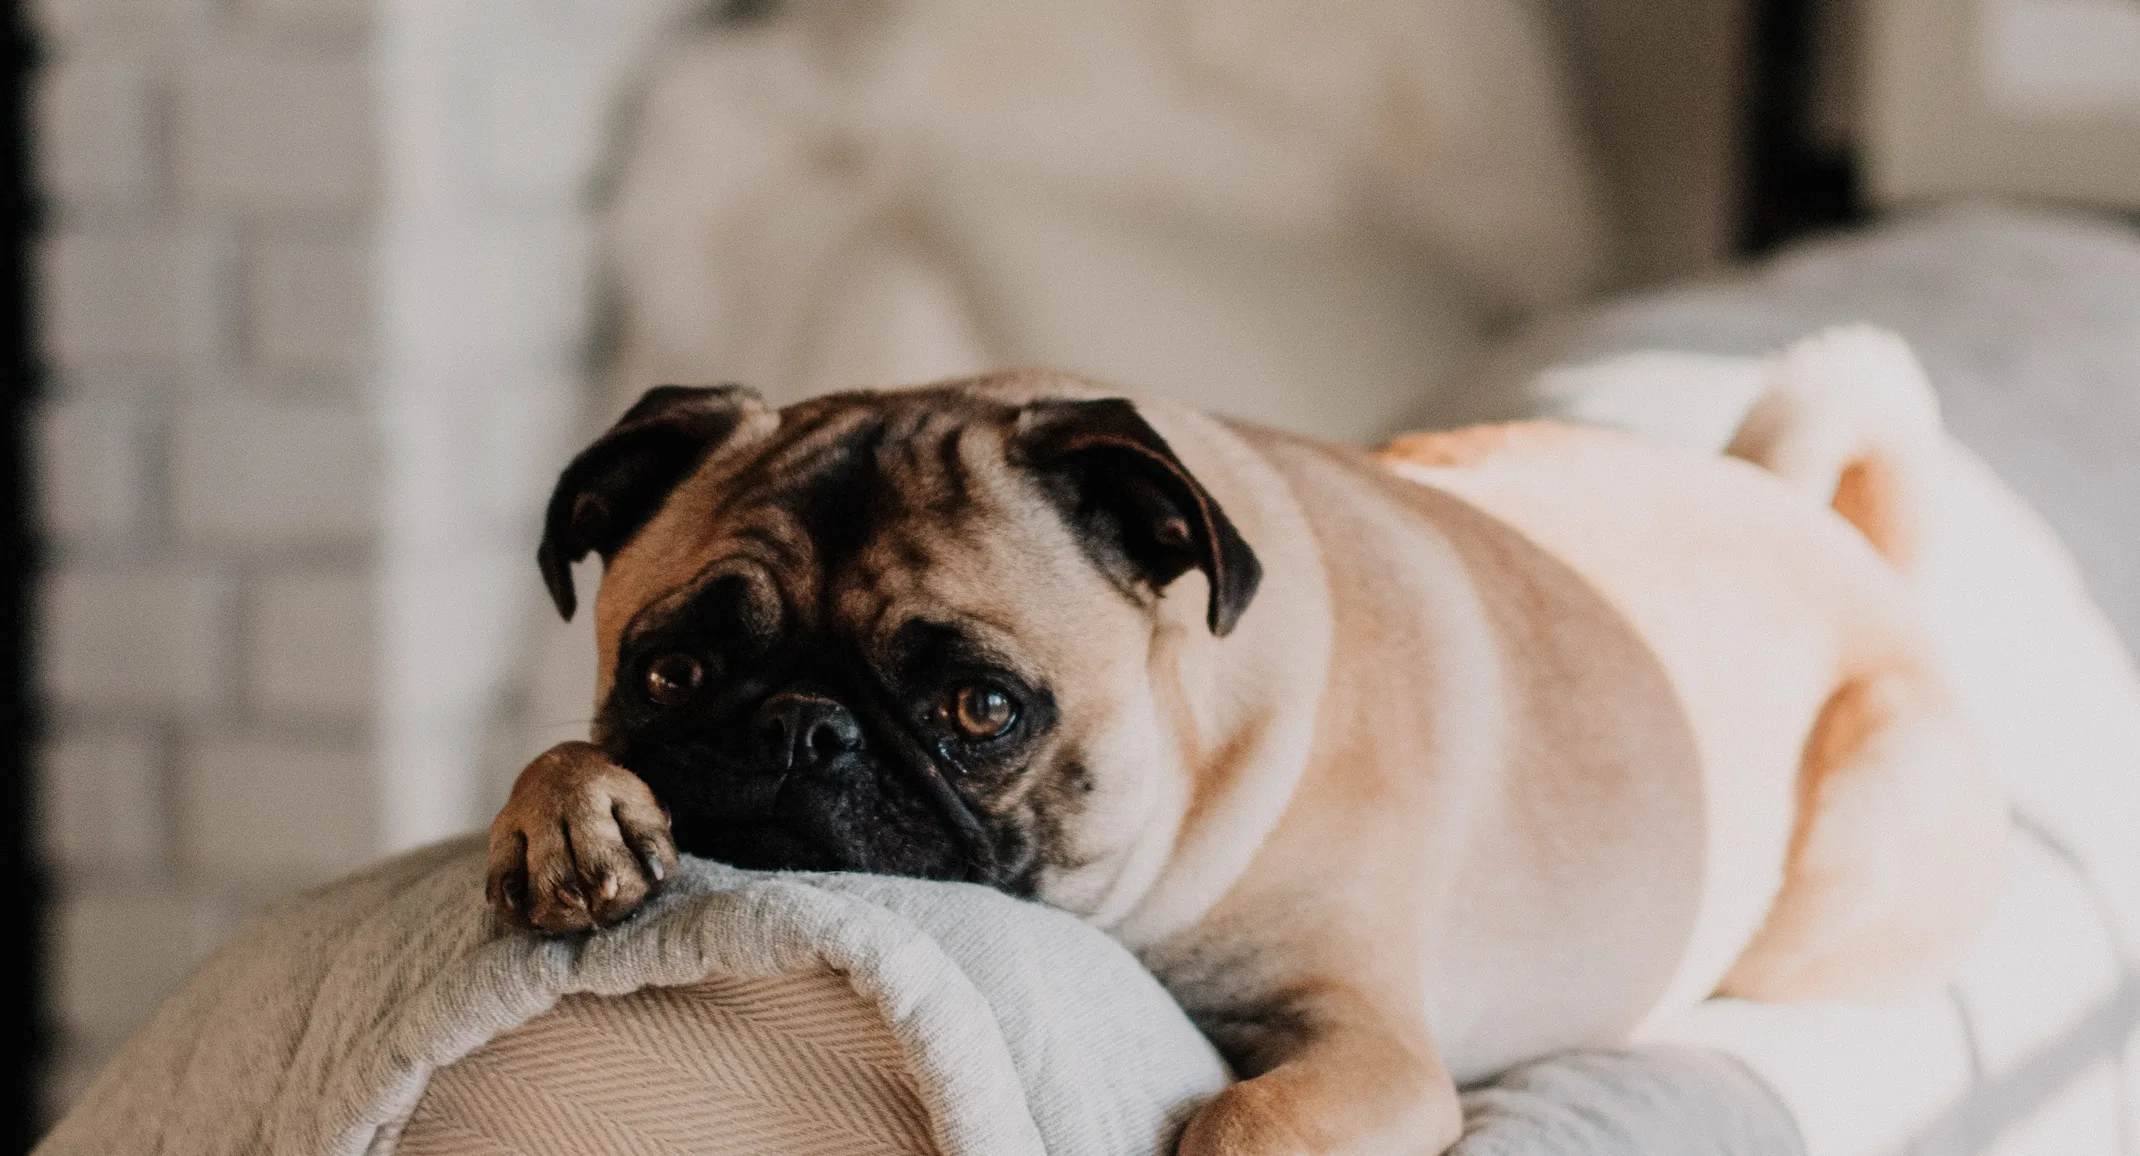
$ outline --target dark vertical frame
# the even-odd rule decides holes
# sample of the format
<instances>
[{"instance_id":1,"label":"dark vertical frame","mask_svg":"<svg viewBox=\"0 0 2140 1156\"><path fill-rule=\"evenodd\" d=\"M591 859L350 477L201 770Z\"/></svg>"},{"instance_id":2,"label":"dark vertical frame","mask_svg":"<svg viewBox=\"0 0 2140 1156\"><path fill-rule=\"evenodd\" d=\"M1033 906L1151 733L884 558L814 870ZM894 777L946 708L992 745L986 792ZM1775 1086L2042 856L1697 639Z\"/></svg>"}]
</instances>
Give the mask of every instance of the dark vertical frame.
<instances>
[{"instance_id":1,"label":"dark vertical frame","mask_svg":"<svg viewBox=\"0 0 2140 1156\"><path fill-rule=\"evenodd\" d=\"M0 1152L27 1152L39 1126L39 1074L47 1043L43 1017L46 892L31 846L30 755L36 724L32 702L28 592L36 560L30 527L29 407L40 384L33 342L30 263L37 213L30 169L29 86L36 57L24 1L10 0L5 11L3 76L0 80L0 226L6 230L0 254L0 378L4 378L4 415L0 415L0 536L0 652L5 654L5 688L0 693L0 884L0 895L10 896L8 947L0 956L0 1056Z\"/></svg>"},{"instance_id":2,"label":"dark vertical frame","mask_svg":"<svg viewBox=\"0 0 2140 1156\"><path fill-rule=\"evenodd\" d=\"M1746 144L1746 184L1738 247L1743 254L1758 255L1806 235L1852 226L1867 219L1854 157L1824 149L1816 142L1812 122L1816 42L1816 0L1753 0L1744 137Z\"/></svg>"}]
</instances>

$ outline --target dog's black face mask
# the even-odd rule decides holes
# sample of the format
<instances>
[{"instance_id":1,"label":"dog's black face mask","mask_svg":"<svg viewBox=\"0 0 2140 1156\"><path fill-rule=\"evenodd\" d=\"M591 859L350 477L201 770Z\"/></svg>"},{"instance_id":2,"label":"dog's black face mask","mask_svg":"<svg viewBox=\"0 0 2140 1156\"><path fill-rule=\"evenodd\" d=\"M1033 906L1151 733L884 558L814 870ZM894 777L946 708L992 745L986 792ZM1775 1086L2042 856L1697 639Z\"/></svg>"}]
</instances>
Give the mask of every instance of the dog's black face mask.
<instances>
[{"instance_id":1,"label":"dog's black face mask","mask_svg":"<svg viewBox=\"0 0 2140 1156\"><path fill-rule=\"evenodd\" d=\"M569 564L592 550L605 556L605 614L625 616L593 737L616 763L640 776L670 813L679 849L749 867L856 870L974 881L1030 895L1044 867L1070 865L1067 831L1091 784L1050 682L1093 647L1133 646L1150 628L1136 617L1119 638L1053 629L1055 648L1006 622L1078 623L1097 600L1150 608L1168 582L1195 568L1210 579L1210 629L1225 634L1254 595L1257 560L1209 496L1126 401L1015 404L952 387L892 394L839 395L772 413L745 390L655 390L566 471L552 500L541 560L552 594L569 617L574 603Z\"/></svg>"},{"instance_id":2,"label":"dog's black face mask","mask_svg":"<svg viewBox=\"0 0 2140 1156\"><path fill-rule=\"evenodd\" d=\"M875 662L856 643L821 630L802 636L763 610L770 576L729 573L679 605L644 616L627 634L597 728L609 756L641 777L670 811L678 849L746 867L855 870L981 882L1025 893L1043 857L1031 819L1003 806L1055 725L1052 696L978 647L954 625L915 621L899 627Z\"/></svg>"}]
</instances>

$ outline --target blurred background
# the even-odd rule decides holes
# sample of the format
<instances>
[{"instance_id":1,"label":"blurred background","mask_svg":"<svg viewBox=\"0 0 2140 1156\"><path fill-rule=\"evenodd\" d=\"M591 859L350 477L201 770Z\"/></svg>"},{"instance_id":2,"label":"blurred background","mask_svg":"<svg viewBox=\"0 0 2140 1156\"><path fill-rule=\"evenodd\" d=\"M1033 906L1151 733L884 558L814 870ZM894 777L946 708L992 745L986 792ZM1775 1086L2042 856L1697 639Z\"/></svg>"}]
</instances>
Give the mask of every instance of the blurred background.
<instances>
[{"instance_id":1,"label":"blurred background","mask_svg":"<svg viewBox=\"0 0 2140 1156\"><path fill-rule=\"evenodd\" d=\"M260 903L393 851L480 826L527 755L586 726L592 642L548 614L531 561L541 503L564 460L643 388L665 381L744 380L783 400L828 387L909 382L1011 363L1051 363L1258 420L1359 442L1462 413L1497 382L1663 324L1724 351L1759 351L1824 321L1869 315L1958 353L1928 353L1956 426L2063 529L2128 640L2139 636L2140 477L2140 247L2121 215L2140 209L2140 0L522 0L45 0L10 5L0 330L8 358L5 870L22 902L5 990L6 1148L22 1149L161 997ZM2002 341L1985 314L2057 340Z\"/></svg>"}]
</instances>

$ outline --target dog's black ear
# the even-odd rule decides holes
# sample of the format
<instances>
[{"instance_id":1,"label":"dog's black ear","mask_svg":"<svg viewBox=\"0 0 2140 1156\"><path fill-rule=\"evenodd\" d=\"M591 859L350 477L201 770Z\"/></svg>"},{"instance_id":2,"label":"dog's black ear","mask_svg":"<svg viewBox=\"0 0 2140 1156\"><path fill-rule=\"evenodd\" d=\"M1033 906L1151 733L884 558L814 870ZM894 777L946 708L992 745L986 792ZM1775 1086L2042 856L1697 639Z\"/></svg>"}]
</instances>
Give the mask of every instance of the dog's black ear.
<instances>
[{"instance_id":1,"label":"dog's black ear","mask_svg":"<svg viewBox=\"0 0 2140 1156\"><path fill-rule=\"evenodd\" d=\"M1124 571L1158 591L1191 568L1201 569L1209 583L1207 626L1218 637L1230 633L1253 598L1261 578L1261 564L1219 505L1127 399L1114 398L1085 401L1040 401L1021 409L1011 449L1014 463L1033 471L1101 567Z\"/></svg>"},{"instance_id":2,"label":"dog's black ear","mask_svg":"<svg viewBox=\"0 0 2140 1156\"><path fill-rule=\"evenodd\" d=\"M743 386L692 387L667 385L648 390L605 434L573 460L563 472L548 503L538 561L546 585L560 613L569 621L577 607L570 566L593 551L607 560L657 512L672 490L710 453L726 442L748 418L768 409L759 394Z\"/></svg>"}]
</instances>

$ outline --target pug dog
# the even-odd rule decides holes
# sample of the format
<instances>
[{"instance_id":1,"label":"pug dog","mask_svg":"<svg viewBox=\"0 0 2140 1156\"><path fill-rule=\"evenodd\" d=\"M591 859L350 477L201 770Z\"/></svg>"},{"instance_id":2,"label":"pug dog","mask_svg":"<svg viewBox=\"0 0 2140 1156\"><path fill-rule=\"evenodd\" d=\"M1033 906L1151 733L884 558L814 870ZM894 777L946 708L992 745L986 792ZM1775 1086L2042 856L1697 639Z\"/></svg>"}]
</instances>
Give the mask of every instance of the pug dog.
<instances>
[{"instance_id":1,"label":"pug dog","mask_svg":"<svg viewBox=\"0 0 2140 1156\"><path fill-rule=\"evenodd\" d=\"M834 394L775 410L741 387L653 389L564 471L549 507L539 566L561 613L574 613L571 562L600 554L598 711L590 742L562 744L527 767L491 830L489 900L505 919L559 934L621 921L656 889L680 851L752 868L882 872L983 884L1071 911L1132 947L1222 1051L1242 1079L1204 1106L1180 1139L1183 1154L1440 1153L1461 1134L1457 1086L1558 1049L1616 1043L1716 992L1766 1001L1879 993L1935 972L1977 924L1998 878L2006 818L1911 605L1910 545L1938 420L1914 360L1892 337L1833 333L1792 351L1725 456L1703 456L1599 429L1519 423L1405 437L1378 455L1214 418L1051 372L1021 371L909 390Z\"/></svg>"}]
</instances>

